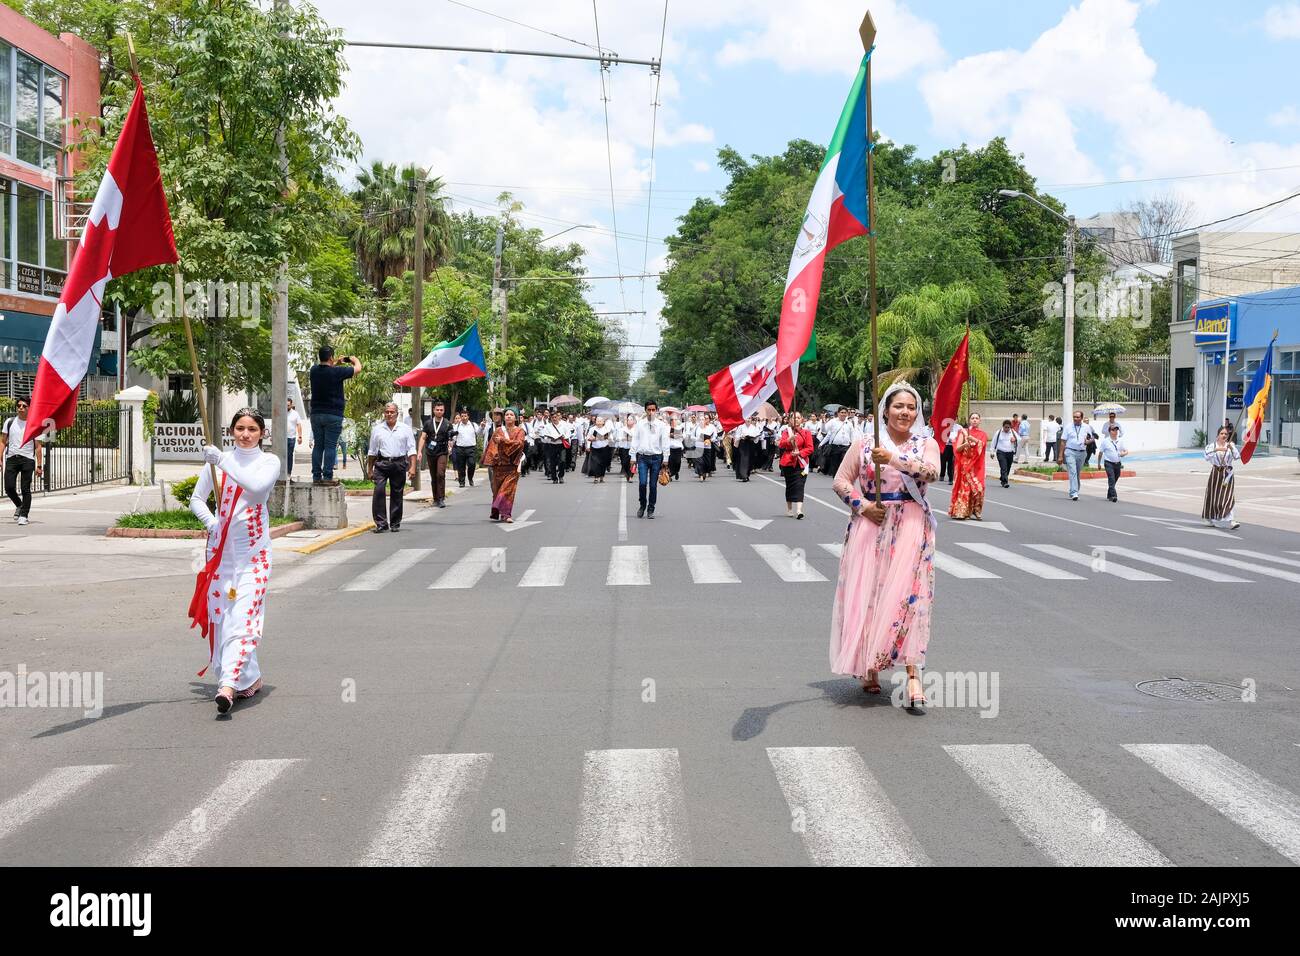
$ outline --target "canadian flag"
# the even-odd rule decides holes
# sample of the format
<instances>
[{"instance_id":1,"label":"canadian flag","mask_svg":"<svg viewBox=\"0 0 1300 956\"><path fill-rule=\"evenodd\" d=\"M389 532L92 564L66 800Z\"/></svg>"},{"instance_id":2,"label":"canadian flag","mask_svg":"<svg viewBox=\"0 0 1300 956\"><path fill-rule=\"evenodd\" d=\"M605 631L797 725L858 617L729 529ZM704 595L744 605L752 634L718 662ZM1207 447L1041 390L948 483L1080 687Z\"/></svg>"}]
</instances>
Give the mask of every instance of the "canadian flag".
<instances>
[{"instance_id":1,"label":"canadian flag","mask_svg":"<svg viewBox=\"0 0 1300 956\"><path fill-rule=\"evenodd\" d=\"M23 443L49 429L70 427L75 417L78 387L88 370L101 310L102 295L109 279L158 264L177 261L178 257L158 162L149 127L142 85L137 77L135 95L96 196L50 326L39 363Z\"/></svg>"},{"instance_id":2,"label":"canadian flag","mask_svg":"<svg viewBox=\"0 0 1300 956\"><path fill-rule=\"evenodd\" d=\"M774 344L766 349L740 360L710 376L708 382L721 424L727 430L737 427L749 418L777 389L776 363L778 346ZM799 361L791 365L792 386L797 383Z\"/></svg>"}]
</instances>

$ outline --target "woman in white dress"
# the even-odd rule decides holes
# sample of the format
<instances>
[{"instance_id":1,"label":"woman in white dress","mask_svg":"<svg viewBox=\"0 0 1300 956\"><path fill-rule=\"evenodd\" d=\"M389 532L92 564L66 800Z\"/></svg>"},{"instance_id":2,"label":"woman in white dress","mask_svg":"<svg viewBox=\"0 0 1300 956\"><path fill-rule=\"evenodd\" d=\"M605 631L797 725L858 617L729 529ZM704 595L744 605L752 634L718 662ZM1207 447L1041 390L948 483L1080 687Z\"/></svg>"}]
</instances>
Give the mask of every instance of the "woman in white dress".
<instances>
[{"instance_id":1,"label":"woman in white dress","mask_svg":"<svg viewBox=\"0 0 1300 956\"><path fill-rule=\"evenodd\" d=\"M721 428L714 422L712 414L705 414L702 424L698 427L696 438L701 454L696 460L696 472L701 482L706 481L708 477L716 471L716 462L717 450L721 435Z\"/></svg>"},{"instance_id":2,"label":"woman in white dress","mask_svg":"<svg viewBox=\"0 0 1300 956\"><path fill-rule=\"evenodd\" d=\"M1226 426L1220 428L1214 442L1206 447L1204 457L1212 465L1204 498L1202 517L1208 523L1221 530L1236 530L1239 526L1234 517L1235 497L1233 464L1240 459L1240 454L1232 439L1231 429Z\"/></svg>"},{"instance_id":3,"label":"woman in white dress","mask_svg":"<svg viewBox=\"0 0 1300 956\"><path fill-rule=\"evenodd\" d=\"M618 455L620 459L623 474L627 482L631 482L635 476L635 472L630 456L631 438L635 428L636 420L634 415L628 414L625 422L621 423L615 437L615 443Z\"/></svg>"},{"instance_id":4,"label":"woman in white dress","mask_svg":"<svg viewBox=\"0 0 1300 956\"><path fill-rule=\"evenodd\" d=\"M208 508L207 499L213 491L211 467L201 470L189 507L208 532L205 568L199 573L190 607L191 620L210 641L210 665L219 690L215 698L218 714L227 714L237 698L251 698L264 686L256 653L263 634L265 603L271 568L270 518L266 502L280 474L280 461L275 455L261 451L260 444L266 428L262 415L246 407L235 414L230 427L236 446L226 453L210 445L204 448L204 462L221 470L215 516Z\"/></svg>"},{"instance_id":5,"label":"woman in white dress","mask_svg":"<svg viewBox=\"0 0 1300 956\"><path fill-rule=\"evenodd\" d=\"M603 483L611 462L612 452L612 442L615 426L607 421L604 416L597 416L596 424L588 431L587 436L590 452L588 456L588 471L594 483Z\"/></svg>"}]
</instances>

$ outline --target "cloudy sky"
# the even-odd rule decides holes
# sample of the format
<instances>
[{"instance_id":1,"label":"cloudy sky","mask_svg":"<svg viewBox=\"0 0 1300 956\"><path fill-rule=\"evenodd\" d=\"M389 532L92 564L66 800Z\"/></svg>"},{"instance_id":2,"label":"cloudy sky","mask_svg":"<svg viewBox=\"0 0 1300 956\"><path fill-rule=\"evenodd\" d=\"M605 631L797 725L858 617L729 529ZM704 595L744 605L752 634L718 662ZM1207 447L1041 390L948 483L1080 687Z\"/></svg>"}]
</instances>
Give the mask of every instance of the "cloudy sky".
<instances>
[{"instance_id":1,"label":"cloudy sky","mask_svg":"<svg viewBox=\"0 0 1300 956\"><path fill-rule=\"evenodd\" d=\"M604 77L597 63L526 57L352 48L347 89L339 104L363 140L367 158L423 163L444 180L454 208L492 211L497 194L507 189L526 205L524 220L549 234L580 225L556 242L577 238L589 249L588 271L595 276L655 274L664 266L663 238L696 196L713 194L726 180L715 165L716 149L727 144L746 155L778 153L792 137L827 142L862 52L856 30L867 0L596 0L523 0L470 0L477 10L447 0L320 0L319 10L351 40L498 47L592 54L596 45L640 60L663 57L659 83L646 66L616 65ZM1039 182L1082 218L1151 194L1176 191L1195 204L1195 222L1208 222L1300 191L1300 86L1291 81L1300 52L1300 3L1121 0L869 0L879 33L874 63L876 127L893 140L917 145L922 155L1004 134ZM646 360L658 339L659 297L653 279L597 280L589 297L599 311L645 311L625 317L635 359ZM1229 224L1229 228L1300 231L1300 200Z\"/></svg>"}]
</instances>

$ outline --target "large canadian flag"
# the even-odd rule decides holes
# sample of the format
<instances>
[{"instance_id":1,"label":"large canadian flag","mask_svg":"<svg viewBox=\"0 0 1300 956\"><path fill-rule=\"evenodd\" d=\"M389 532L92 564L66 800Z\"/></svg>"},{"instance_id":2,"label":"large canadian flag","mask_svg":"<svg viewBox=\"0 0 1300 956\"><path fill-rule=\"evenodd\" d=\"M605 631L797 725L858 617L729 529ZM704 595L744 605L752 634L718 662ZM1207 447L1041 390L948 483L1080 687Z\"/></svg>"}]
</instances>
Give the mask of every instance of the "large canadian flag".
<instances>
[{"instance_id":1,"label":"large canadian flag","mask_svg":"<svg viewBox=\"0 0 1300 956\"><path fill-rule=\"evenodd\" d=\"M719 420L725 429L730 430L745 422L777 389L776 363L778 346L774 344L766 349L740 360L710 376L708 380L711 394L715 404ZM791 388L797 383L799 363L797 359L790 367Z\"/></svg>"},{"instance_id":2,"label":"large canadian flag","mask_svg":"<svg viewBox=\"0 0 1300 956\"><path fill-rule=\"evenodd\" d=\"M98 190L49 329L37 371L24 443L51 427L66 428L74 421L79 384L87 373L100 318L103 293L109 279L158 264L177 261L178 256L158 162L149 127L142 85L137 77L135 93L123 127Z\"/></svg>"}]
</instances>

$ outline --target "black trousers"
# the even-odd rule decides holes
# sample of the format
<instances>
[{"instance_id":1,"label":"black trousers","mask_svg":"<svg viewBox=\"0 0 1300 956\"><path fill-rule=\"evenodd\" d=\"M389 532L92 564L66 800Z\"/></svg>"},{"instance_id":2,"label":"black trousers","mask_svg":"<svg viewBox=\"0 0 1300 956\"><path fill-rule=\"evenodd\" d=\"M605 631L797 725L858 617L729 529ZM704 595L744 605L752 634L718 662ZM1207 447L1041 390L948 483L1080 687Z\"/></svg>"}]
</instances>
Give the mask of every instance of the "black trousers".
<instances>
[{"instance_id":1,"label":"black trousers","mask_svg":"<svg viewBox=\"0 0 1300 956\"><path fill-rule=\"evenodd\" d=\"M372 515L377 528L400 527L403 511L403 496L409 465L409 459L402 458L394 459L377 459L374 465L373 474L374 489L372 499ZM386 484L391 486L391 500L386 501Z\"/></svg>"},{"instance_id":2,"label":"black trousers","mask_svg":"<svg viewBox=\"0 0 1300 956\"><path fill-rule=\"evenodd\" d=\"M830 444L826 446L823 473L833 477L837 473L849 446L843 445Z\"/></svg>"},{"instance_id":3,"label":"black trousers","mask_svg":"<svg viewBox=\"0 0 1300 956\"><path fill-rule=\"evenodd\" d=\"M1057 441L1045 442L1045 454L1044 461L1050 461L1055 460L1057 449Z\"/></svg>"},{"instance_id":4,"label":"black trousers","mask_svg":"<svg viewBox=\"0 0 1300 956\"><path fill-rule=\"evenodd\" d=\"M671 448L669 454L669 458L667 464L671 479L677 480L679 476L684 449L680 448Z\"/></svg>"},{"instance_id":5,"label":"black trousers","mask_svg":"<svg viewBox=\"0 0 1300 956\"><path fill-rule=\"evenodd\" d=\"M941 468L939 478L941 480L947 480L951 482L954 478L955 460L954 444L950 443L946 445L941 453Z\"/></svg>"},{"instance_id":6,"label":"black trousers","mask_svg":"<svg viewBox=\"0 0 1300 956\"><path fill-rule=\"evenodd\" d=\"M1004 486L1008 486L1008 479L1012 468L1014 456L1014 452L1004 451L996 451L1000 469L1000 483Z\"/></svg>"},{"instance_id":7,"label":"black trousers","mask_svg":"<svg viewBox=\"0 0 1300 956\"><path fill-rule=\"evenodd\" d=\"M572 441L567 449L562 446L563 456L566 470L572 471L576 469L576 446Z\"/></svg>"},{"instance_id":8,"label":"black trousers","mask_svg":"<svg viewBox=\"0 0 1300 956\"><path fill-rule=\"evenodd\" d=\"M28 517L32 498L31 488L35 469L35 460L19 455L11 455L6 457L4 468L4 492L15 505L17 516ZM18 493L19 484L21 484L21 499Z\"/></svg>"},{"instance_id":9,"label":"black trousers","mask_svg":"<svg viewBox=\"0 0 1300 956\"><path fill-rule=\"evenodd\" d=\"M452 453L452 461L457 473L459 486L464 486L467 474L469 481L473 482L476 466L477 449L472 446L461 447L455 446Z\"/></svg>"},{"instance_id":10,"label":"black trousers","mask_svg":"<svg viewBox=\"0 0 1300 956\"><path fill-rule=\"evenodd\" d=\"M1113 501L1117 501L1117 497L1116 486L1119 479L1122 466L1122 462L1116 462L1104 461L1104 464L1108 482L1107 498Z\"/></svg>"},{"instance_id":11,"label":"black trousers","mask_svg":"<svg viewBox=\"0 0 1300 956\"><path fill-rule=\"evenodd\" d=\"M562 454L565 448L559 443L543 443L542 447L545 471L545 475L548 480L557 481L562 477Z\"/></svg>"}]
</instances>

